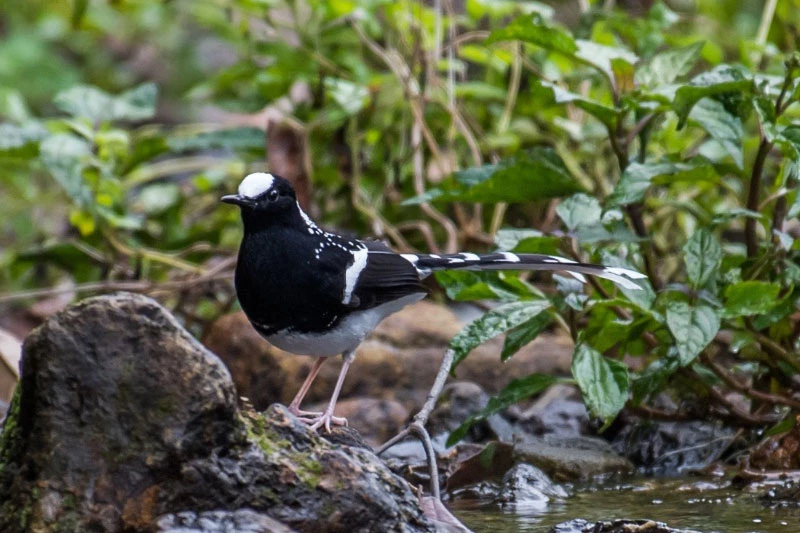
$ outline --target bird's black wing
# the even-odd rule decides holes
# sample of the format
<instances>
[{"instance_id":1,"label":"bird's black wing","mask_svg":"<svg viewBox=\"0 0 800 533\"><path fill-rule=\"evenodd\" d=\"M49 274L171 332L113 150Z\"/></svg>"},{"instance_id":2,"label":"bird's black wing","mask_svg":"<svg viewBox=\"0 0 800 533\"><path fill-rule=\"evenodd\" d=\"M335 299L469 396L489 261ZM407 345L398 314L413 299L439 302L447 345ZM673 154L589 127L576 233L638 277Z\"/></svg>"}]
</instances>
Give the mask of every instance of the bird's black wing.
<instances>
[{"instance_id":1,"label":"bird's black wing","mask_svg":"<svg viewBox=\"0 0 800 533\"><path fill-rule=\"evenodd\" d=\"M414 294L425 295L428 291L421 285L419 275L415 267L406 259L390 250L386 245L377 241L362 241L367 248L368 252L366 265L359 274L353 292L354 297L349 306L361 309L367 309Z\"/></svg>"}]
</instances>

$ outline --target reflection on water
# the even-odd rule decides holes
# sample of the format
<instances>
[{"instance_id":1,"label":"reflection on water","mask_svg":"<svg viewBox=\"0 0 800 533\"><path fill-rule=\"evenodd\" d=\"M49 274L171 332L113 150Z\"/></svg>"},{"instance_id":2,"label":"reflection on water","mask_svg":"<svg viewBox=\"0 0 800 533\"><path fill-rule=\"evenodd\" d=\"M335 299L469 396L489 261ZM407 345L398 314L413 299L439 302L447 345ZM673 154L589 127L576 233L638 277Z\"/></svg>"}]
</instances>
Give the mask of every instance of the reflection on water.
<instances>
[{"instance_id":1,"label":"reflection on water","mask_svg":"<svg viewBox=\"0 0 800 533\"><path fill-rule=\"evenodd\" d=\"M547 506L504 506L473 500L447 501L448 507L468 526L478 533L533 532L546 532L553 525L576 518L594 521L624 518L633 519L649 519L665 522L672 527L694 529L704 532L745 533L757 532L800 533L800 507L779 507L774 509L763 506L757 496L765 491L763 487L749 491L729 488L724 481L718 484L689 479L643 480L623 484L615 483L571 488L569 497L559 502L552 502Z\"/></svg>"}]
</instances>

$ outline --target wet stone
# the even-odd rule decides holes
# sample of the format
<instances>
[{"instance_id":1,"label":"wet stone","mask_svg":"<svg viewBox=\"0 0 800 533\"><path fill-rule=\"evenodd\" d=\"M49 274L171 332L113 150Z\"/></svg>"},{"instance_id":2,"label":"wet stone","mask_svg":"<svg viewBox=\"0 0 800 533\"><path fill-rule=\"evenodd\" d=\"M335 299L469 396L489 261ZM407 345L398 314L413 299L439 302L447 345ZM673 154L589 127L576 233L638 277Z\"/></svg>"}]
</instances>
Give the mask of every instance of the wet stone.
<instances>
[{"instance_id":1,"label":"wet stone","mask_svg":"<svg viewBox=\"0 0 800 533\"><path fill-rule=\"evenodd\" d=\"M564 488L553 483L551 479L541 470L529 464L522 463L517 465L507 472L503 478L501 487L497 499L500 503L526 506L533 505L544 506L553 499L566 498L568 495Z\"/></svg>"},{"instance_id":2,"label":"wet stone","mask_svg":"<svg viewBox=\"0 0 800 533\"><path fill-rule=\"evenodd\" d=\"M211 511L199 513L189 511L162 516L157 521L152 533L297 533L295 530L264 514L247 509L235 511Z\"/></svg>"},{"instance_id":3,"label":"wet stone","mask_svg":"<svg viewBox=\"0 0 800 533\"><path fill-rule=\"evenodd\" d=\"M165 527L190 527L237 525L257 524L262 514L297 531L352 532L391 531L434 531L434 524L426 518L412 489L351 434L350 446L327 441L277 404L260 413L238 406L232 378L221 361L201 345L157 302L142 296L122 293L84 300L55 315L30 334L24 343L21 379L0 437L0 531L94 533L125 531L158 531L160 516ZM239 514L248 509L257 515Z\"/></svg>"}]
</instances>

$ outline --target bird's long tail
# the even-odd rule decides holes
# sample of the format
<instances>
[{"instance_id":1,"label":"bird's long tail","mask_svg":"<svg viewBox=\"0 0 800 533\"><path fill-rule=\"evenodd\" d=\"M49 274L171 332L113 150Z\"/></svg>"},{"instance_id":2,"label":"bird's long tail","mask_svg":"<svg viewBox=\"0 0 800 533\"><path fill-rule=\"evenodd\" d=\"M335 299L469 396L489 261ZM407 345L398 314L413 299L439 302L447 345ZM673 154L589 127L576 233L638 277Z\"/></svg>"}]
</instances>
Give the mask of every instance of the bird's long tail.
<instances>
[{"instance_id":1,"label":"bird's long tail","mask_svg":"<svg viewBox=\"0 0 800 533\"><path fill-rule=\"evenodd\" d=\"M423 277L437 270L529 270L566 271L582 281L586 281L582 274L592 275L610 280L627 289L640 289L642 288L631 280L646 279L645 275L630 269L576 262L563 257L539 254L517 254L509 252L497 252L488 254L461 253L455 254L403 254L404 258L411 262Z\"/></svg>"}]
</instances>

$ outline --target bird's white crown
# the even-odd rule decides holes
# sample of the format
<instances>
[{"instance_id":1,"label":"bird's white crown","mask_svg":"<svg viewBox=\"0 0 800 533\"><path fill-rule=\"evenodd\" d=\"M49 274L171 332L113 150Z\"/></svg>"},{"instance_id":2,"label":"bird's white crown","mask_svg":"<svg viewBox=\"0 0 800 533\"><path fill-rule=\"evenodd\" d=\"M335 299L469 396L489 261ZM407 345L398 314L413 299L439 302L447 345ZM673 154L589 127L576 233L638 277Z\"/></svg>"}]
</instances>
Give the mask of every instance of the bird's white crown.
<instances>
[{"instance_id":1,"label":"bird's white crown","mask_svg":"<svg viewBox=\"0 0 800 533\"><path fill-rule=\"evenodd\" d=\"M262 194L270 189L274 183L274 179L273 175L268 173L259 172L257 173L251 173L244 178L238 188L238 194L245 197L254 198Z\"/></svg>"}]
</instances>

